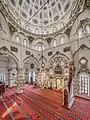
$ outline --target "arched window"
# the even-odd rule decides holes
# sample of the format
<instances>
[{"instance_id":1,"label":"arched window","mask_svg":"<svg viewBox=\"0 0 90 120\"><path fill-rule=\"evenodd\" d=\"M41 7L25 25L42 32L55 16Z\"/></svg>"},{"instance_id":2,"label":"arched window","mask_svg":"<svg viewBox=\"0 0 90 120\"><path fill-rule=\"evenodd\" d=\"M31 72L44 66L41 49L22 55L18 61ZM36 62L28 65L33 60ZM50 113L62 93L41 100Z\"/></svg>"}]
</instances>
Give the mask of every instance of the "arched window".
<instances>
[{"instance_id":1,"label":"arched window","mask_svg":"<svg viewBox=\"0 0 90 120\"><path fill-rule=\"evenodd\" d=\"M43 34L46 34L47 32L47 30L45 30L44 29Z\"/></svg>"},{"instance_id":2,"label":"arched window","mask_svg":"<svg viewBox=\"0 0 90 120\"><path fill-rule=\"evenodd\" d=\"M63 28L64 27L64 23L62 22L61 21L60 28Z\"/></svg>"},{"instance_id":3,"label":"arched window","mask_svg":"<svg viewBox=\"0 0 90 120\"><path fill-rule=\"evenodd\" d=\"M57 30L56 26L55 28L54 26L53 31L56 32Z\"/></svg>"},{"instance_id":4,"label":"arched window","mask_svg":"<svg viewBox=\"0 0 90 120\"><path fill-rule=\"evenodd\" d=\"M64 36L61 36L60 41L61 46L63 43L64 45Z\"/></svg>"},{"instance_id":5,"label":"arched window","mask_svg":"<svg viewBox=\"0 0 90 120\"><path fill-rule=\"evenodd\" d=\"M35 33L38 34L39 34L39 33L38 29L35 29Z\"/></svg>"},{"instance_id":6,"label":"arched window","mask_svg":"<svg viewBox=\"0 0 90 120\"><path fill-rule=\"evenodd\" d=\"M27 24L25 27L26 30L29 30L29 26Z\"/></svg>"},{"instance_id":7,"label":"arched window","mask_svg":"<svg viewBox=\"0 0 90 120\"><path fill-rule=\"evenodd\" d=\"M17 24L19 24L20 26L21 22L19 19L18 19L16 20Z\"/></svg>"},{"instance_id":8,"label":"arched window","mask_svg":"<svg viewBox=\"0 0 90 120\"><path fill-rule=\"evenodd\" d=\"M20 42L20 38L17 34L15 38L17 44L18 43Z\"/></svg>"},{"instance_id":9,"label":"arched window","mask_svg":"<svg viewBox=\"0 0 90 120\"><path fill-rule=\"evenodd\" d=\"M53 75L54 71L53 73L53 68L50 68L49 73L51 75Z\"/></svg>"},{"instance_id":10,"label":"arched window","mask_svg":"<svg viewBox=\"0 0 90 120\"><path fill-rule=\"evenodd\" d=\"M42 51L42 45L38 45L38 51Z\"/></svg>"},{"instance_id":11,"label":"arched window","mask_svg":"<svg viewBox=\"0 0 90 120\"><path fill-rule=\"evenodd\" d=\"M80 73L79 76L79 94L84 95L90 96L89 95L89 88L90 90L89 85L89 77L87 73Z\"/></svg>"},{"instance_id":12,"label":"arched window","mask_svg":"<svg viewBox=\"0 0 90 120\"><path fill-rule=\"evenodd\" d=\"M42 42L38 42L35 46L35 48L37 51L41 51L45 49L45 47L43 43Z\"/></svg>"},{"instance_id":13,"label":"arched window","mask_svg":"<svg viewBox=\"0 0 90 120\"><path fill-rule=\"evenodd\" d=\"M38 45L35 46L36 50L38 50Z\"/></svg>"},{"instance_id":14,"label":"arched window","mask_svg":"<svg viewBox=\"0 0 90 120\"><path fill-rule=\"evenodd\" d=\"M83 29L81 28L79 28L78 32L79 38L82 38L83 34Z\"/></svg>"},{"instance_id":15,"label":"arched window","mask_svg":"<svg viewBox=\"0 0 90 120\"><path fill-rule=\"evenodd\" d=\"M54 39L53 44L54 48L56 45L56 39Z\"/></svg>"},{"instance_id":16,"label":"arched window","mask_svg":"<svg viewBox=\"0 0 90 120\"><path fill-rule=\"evenodd\" d=\"M89 33L90 33L90 25L86 25L86 32Z\"/></svg>"},{"instance_id":17,"label":"arched window","mask_svg":"<svg viewBox=\"0 0 90 120\"><path fill-rule=\"evenodd\" d=\"M42 46L43 50L45 49L44 45Z\"/></svg>"},{"instance_id":18,"label":"arched window","mask_svg":"<svg viewBox=\"0 0 90 120\"><path fill-rule=\"evenodd\" d=\"M25 38L23 42L24 46L28 45L27 44L27 40Z\"/></svg>"}]
</instances>

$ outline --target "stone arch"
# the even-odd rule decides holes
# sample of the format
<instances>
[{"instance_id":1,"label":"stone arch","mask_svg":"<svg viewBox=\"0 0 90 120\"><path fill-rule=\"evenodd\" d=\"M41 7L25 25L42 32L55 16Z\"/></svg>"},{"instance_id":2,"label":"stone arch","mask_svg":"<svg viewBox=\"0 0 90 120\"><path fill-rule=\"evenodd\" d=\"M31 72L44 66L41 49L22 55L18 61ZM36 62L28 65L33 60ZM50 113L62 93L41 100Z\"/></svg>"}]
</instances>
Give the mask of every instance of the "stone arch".
<instances>
[{"instance_id":1,"label":"stone arch","mask_svg":"<svg viewBox=\"0 0 90 120\"><path fill-rule=\"evenodd\" d=\"M49 63L55 56L61 56L65 58L67 59L65 60L69 60L69 56L68 58L65 54L63 54L58 51L49 59Z\"/></svg>"},{"instance_id":2,"label":"stone arch","mask_svg":"<svg viewBox=\"0 0 90 120\"><path fill-rule=\"evenodd\" d=\"M0 53L1 55L5 54L11 56L15 61L18 67L18 62L19 62L18 58L11 52L9 50L6 46L4 46L0 48Z\"/></svg>"},{"instance_id":3,"label":"stone arch","mask_svg":"<svg viewBox=\"0 0 90 120\"><path fill-rule=\"evenodd\" d=\"M46 67L47 61L47 59L42 55L39 60L39 64L41 68L42 66L42 61Z\"/></svg>"},{"instance_id":4,"label":"stone arch","mask_svg":"<svg viewBox=\"0 0 90 120\"><path fill-rule=\"evenodd\" d=\"M2 64L0 68L1 68L0 71L0 80L5 82L5 85L9 85L7 86L11 87L13 86L16 85L17 81L17 72L18 64L19 60L18 59L14 54L10 52L6 46L4 46L0 48L0 64ZM4 64L4 68L3 66Z\"/></svg>"},{"instance_id":5,"label":"stone arch","mask_svg":"<svg viewBox=\"0 0 90 120\"><path fill-rule=\"evenodd\" d=\"M47 63L47 59L42 55L39 60L39 61L43 58Z\"/></svg>"},{"instance_id":6,"label":"stone arch","mask_svg":"<svg viewBox=\"0 0 90 120\"><path fill-rule=\"evenodd\" d=\"M23 60L24 66L24 75L25 83L34 84L36 81L36 74L39 68L39 61L37 60L38 59L33 56L35 55L31 55L27 57Z\"/></svg>"},{"instance_id":7,"label":"stone arch","mask_svg":"<svg viewBox=\"0 0 90 120\"><path fill-rule=\"evenodd\" d=\"M53 76L55 73L55 75L59 74L60 75L66 76L67 79L69 75L69 59L66 55L62 54L57 51L49 60L48 65L49 68L53 67L52 68L54 72ZM66 73L67 73L67 74L66 75Z\"/></svg>"},{"instance_id":8,"label":"stone arch","mask_svg":"<svg viewBox=\"0 0 90 120\"><path fill-rule=\"evenodd\" d=\"M38 62L36 63L39 63L38 59L35 57L34 56L33 54L29 56L24 59L23 62L25 63L28 59L33 58Z\"/></svg>"},{"instance_id":9,"label":"stone arch","mask_svg":"<svg viewBox=\"0 0 90 120\"><path fill-rule=\"evenodd\" d=\"M73 54L73 58L75 55L75 54L81 50L88 49L86 50L90 50L90 47L89 47L84 44L82 44Z\"/></svg>"}]
</instances>

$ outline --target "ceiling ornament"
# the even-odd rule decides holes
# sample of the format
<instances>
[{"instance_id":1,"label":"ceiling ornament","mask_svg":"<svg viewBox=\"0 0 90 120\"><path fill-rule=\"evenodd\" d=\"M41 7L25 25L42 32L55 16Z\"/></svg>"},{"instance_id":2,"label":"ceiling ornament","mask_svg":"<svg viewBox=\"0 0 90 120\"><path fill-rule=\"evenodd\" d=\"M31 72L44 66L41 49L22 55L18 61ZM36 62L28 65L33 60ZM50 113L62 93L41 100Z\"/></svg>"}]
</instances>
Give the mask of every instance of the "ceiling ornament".
<instances>
[{"instance_id":1,"label":"ceiling ornament","mask_svg":"<svg viewBox=\"0 0 90 120\"><path fill-rule=\"evenodd\" d=\"M86 58L84 57L82 57L79 62L80 62L81 65L87 65L87 61L88 62Z\"/></svg>"},{"instance_id":2,"label":"ceiling ornament","mask_svg":"<svg viewBox=\"0 0 90 120\"><path fill-rule=\"evenodd\" d=\"M31 44L35 38L31 36L27 36L30 43Z\"/></svg>"},{"instance_id":3,"label":"ceiling ornament","mask_svg":"<svg viewBox=\"0 0 90 120\"><path fill-rule=\"evenodd\" d=\"M18 30L14 27L14 26L9 23L8 22L9 28L11 35Z\"/></svg>"},{"instance_id":4,"label":"ceiling ornament","mask_svg":"<svg viewBox=\"0 0 90 120\"><path fill-rule=\"evenodd\" d=\"M47 43L50 45L52 38L48 37L50 38L46 38Z\"/></svg>"},{"instance_id":5,"label":"ceiling ornament","mask_svg":"<svg viewBox=\"0 0 90 120\"><path fill-rule=\"evenodd\" d=\"M90 0L85 0L85 6L86 10L88 7L90 10Z\"/></svg>"},{"instance_id":6,"label":"ceiling ornament","mask_svg":"<svg viewBox=\"0 0 90 120\"><path fill-rule=\"evenodd\" d=\"M69 27L65 32L65 35L66 33L69 38L70 36L71 28L73 27Z\"/></svg>"},{"instance_id":7,"label":"ceiling ornament","mask_svg":"<svg viewBox=\"0 0 90 120\"><path fill-rule=\"evenodd\" d=\"M82 72L90 73L90 70L88 68L88 60L84 57L83 57L79 60L80 66L80 68L78 74Z\"/></svg>"},{"instance_id":8,"label":"ceiling ornament","mask_svg":"<svg viewBox=\"0 0 90 120\"><path fill-rule=\"evenodd\" d=\"M13 14L17 19L19 15L21 19L23 25L31 25L33 29L32 30L33 33L35 33L35 29L36 29L38 25L40 27L42 23L44 26L44 28L48 30L52 26L56 26L57 29L59 24L60 27L60 22L61 20L63 20L64 21L66 15L68 19L68 15L69 16L71 12L70 13L70 9L72 9L72 6L75 0L67 0L64 2L57 1L53 0L53 1L44 0L40 0L40 2L36 0L32 1L28 0L24 1L25 0L20 0L16 2L15 0L7 0L6 4L9 6L10 12L11 10ZM48 32L52 33L53 31L54 30L49 30ZM43 15L43 22L41 21ZM41 11L41 7L43 11L42 13ZM56 23L58 22L59 22L59 23ZM49 4L46 4L47 3Z\"/></svg>"}]
</instances>

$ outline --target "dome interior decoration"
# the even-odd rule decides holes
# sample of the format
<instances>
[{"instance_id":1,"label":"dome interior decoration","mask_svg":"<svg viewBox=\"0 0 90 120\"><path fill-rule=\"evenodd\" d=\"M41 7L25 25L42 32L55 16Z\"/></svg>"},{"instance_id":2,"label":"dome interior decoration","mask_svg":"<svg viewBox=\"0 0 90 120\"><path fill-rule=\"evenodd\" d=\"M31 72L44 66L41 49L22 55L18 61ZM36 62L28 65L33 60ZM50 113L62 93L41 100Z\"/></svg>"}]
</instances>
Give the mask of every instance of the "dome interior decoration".
<instances>
[{"instance_id":1,"label":"dome interior decoration","mask_svg":"<svg viewBox=\"0 0 90 120\"><path fill-rule=\"evenodd\" d=\"M15 20L20 19L21 23L21 26L25 28L25 26L29 25L28 26L30 27L28 28L32 28L31 32L36 34L35 31L36 29L41 28L41 27L43 23L43 29L45 29L49 32L47 33L52 33L57 31L62 28L57 26L60 26L63 21L66 25L69 20L69 19L71 12L73 4L75 4L75 0L52 0L48 2L47 0L39 0L41 1L35 0L17 0L19 1L11 0L7 0L6 4L8 5L11 12ZM54 26L56 29L56 31L53 31ZM39 31L40 34L41 32L43 30ZM51 27L52 25L53 27L53 28ZM31 29L27 29L29 30Z\"/></svg>"}]
</instances>

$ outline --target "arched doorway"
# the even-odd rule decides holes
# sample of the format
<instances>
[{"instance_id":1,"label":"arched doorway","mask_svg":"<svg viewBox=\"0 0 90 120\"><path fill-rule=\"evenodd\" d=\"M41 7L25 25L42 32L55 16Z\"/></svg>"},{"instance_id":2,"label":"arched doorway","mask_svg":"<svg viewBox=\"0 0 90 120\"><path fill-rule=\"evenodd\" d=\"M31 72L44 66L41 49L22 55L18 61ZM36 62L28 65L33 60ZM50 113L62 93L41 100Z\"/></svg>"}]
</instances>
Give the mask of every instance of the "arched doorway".
<instances>
[{"instance_id":1,"label":"arched doorway","mask_svg":"<svg viewBox=\"0 0 90 120\"><path fill-rule=\"evenodd\" d=\"M0 57L0 81L2 81L6 86L11 87L16 85L17 83L17 66L18 66L16 62L13 57L7 54L1 54Z\"/></svg>"},{"instance_id":2,"label":"arched doorway","mask_svg":"<svg viewBox=\"0 0 90 120\"><path fill-rule=\"evenodd\" d=\"M9 51L7 47L4 46L0 48L0 81L4 82L5 85L11 87L17 84L17 74L18 60L16 56L12 53Z\"/></svg>"},{"instance_id":3,"label":"arched doorway","mask_svg":"<svg viewBox=\"0 0 90 120\"><path fill-rule=\"evenodd\" d=\"M24 76L25 80L25 83L32 84L36 84L37 80L36 75L38 67L39 64L37 59L33 56L29 56L31 57L25 59L24 64L24 74L25 78Z\"/></svg>"}]
</instances>

